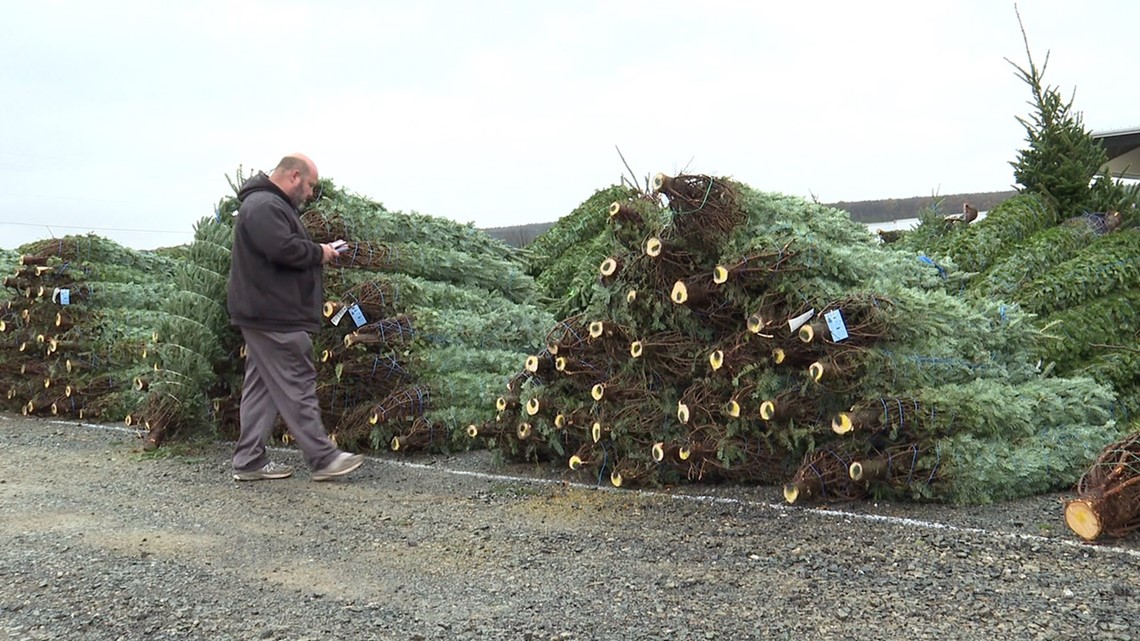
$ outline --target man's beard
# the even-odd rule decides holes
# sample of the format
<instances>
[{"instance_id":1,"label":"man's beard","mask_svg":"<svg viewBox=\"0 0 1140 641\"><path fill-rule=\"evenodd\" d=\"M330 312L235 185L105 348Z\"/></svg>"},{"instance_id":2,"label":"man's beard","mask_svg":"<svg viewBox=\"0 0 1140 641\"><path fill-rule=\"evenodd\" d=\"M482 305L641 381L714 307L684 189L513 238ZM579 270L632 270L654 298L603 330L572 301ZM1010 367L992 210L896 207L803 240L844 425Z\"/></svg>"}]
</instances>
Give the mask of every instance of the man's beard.
<instances>
[{"instance_id":1,"label":"man's beard","mask_svg":"<svg viewBox=\"0 0 1140 641\"><path fill-rule=\"evenodd\" d=\"M296 210L300 210L305 201L302 200L304 185L300 185L288 194L291 202Z\"/></svg>"}]
</instances>

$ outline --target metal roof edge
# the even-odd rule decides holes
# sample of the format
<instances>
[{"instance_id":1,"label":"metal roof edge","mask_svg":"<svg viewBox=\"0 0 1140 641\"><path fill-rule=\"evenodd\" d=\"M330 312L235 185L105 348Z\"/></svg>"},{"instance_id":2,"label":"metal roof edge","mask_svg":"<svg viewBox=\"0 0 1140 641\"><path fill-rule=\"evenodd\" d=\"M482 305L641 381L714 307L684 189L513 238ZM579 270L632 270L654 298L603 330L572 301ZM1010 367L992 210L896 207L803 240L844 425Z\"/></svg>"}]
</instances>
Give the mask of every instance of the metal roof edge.
<instances>
[{"instance_id":1,"label":"metal roof edge","mask_svg":"<svg viewBox=\"0 0 1140 641\"><path fill-rule=\"evenodd\" d=\"M1128 128L1094 131L1090 134L1095 138L1106 138L1140 134L1140 125Z\"/></svg>"}]
</instances>

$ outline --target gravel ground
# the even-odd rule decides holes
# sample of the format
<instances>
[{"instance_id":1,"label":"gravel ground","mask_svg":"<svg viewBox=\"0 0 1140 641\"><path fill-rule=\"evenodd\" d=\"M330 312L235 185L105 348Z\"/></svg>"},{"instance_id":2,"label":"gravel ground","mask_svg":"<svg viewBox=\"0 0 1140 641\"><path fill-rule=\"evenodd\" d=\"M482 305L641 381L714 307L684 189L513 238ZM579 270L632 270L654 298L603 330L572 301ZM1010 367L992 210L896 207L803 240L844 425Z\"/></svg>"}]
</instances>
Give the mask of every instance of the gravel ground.
<instances>
[{"instance_id":1,"label":"gravel ground","mask_svg":"<svg viewBox=\"0 0 1140 641\"><path fill-rule=\"evenodd\" d=\"M143 455L134 436L121 430L0 415L0 641L36 639L236 639L568 640L860 639L1140 639L1140 542L1137 537L1095 546L1079 543L1063 524L1058 495L975 509L866 503L826 509L785 508L776 487L687 487L668 492L617 491L561 481L560 473L528 466L495 466L485 451L453 456L371 459L347 480L312 484L304 470L287 480L237 484L229 479L228 444ZM297 452L281 451L276 458L300 466Z\"/></svg>"}]
</instances>

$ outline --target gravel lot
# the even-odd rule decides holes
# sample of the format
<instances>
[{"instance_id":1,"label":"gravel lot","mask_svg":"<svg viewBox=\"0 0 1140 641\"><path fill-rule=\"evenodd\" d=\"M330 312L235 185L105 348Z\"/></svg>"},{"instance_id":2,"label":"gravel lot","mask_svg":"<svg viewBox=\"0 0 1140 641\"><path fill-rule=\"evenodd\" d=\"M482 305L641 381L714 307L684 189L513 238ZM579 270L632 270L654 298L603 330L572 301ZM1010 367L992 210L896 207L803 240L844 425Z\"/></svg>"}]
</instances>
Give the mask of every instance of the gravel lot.
<instances>
[{"instance_id":1,"label":"gravel lot","mask_svg":"<svg viewBox=\"0 0 1140 641\"><path fill-rule=\"evenodd\" d=\"M203 639L606 640L823 639L1140 639L1140 541L1136 537L1097 546L1080 543L1063 524L1059 495L976 509L866 503L826 509L789 508L772 487L687 487L659 492L601 490L534 466L495 466L484 451L449 457L375 458L344 481L312 484L303 470L288 480L238 484L229 479L228 444L143 455L136 437L122 430L0 415L0 641L35 639ZM276 458L301 466L297 452L283 451Z\"/></svg>"}]
</instances>

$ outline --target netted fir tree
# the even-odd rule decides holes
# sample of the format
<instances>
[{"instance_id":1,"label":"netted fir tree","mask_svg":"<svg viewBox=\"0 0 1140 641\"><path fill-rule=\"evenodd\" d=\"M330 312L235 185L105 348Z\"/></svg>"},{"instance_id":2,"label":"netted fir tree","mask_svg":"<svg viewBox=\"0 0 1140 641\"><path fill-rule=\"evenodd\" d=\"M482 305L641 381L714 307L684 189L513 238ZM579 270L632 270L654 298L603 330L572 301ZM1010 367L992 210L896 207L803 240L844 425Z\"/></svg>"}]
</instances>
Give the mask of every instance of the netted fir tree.
<instances>
[{"instance_id":1,"label":"netted fir tree","mask_svg":"<svg viewBox=\"0 0 1140 641\"><path fill-rule=\"evenodd\" d=\"M529 274L535 278L542 304L556 317L565 318L585 306L594 280L592 272L596 256L607 244L609 209L614 202L626 200L633 195L633 190L626 186L614 185L597 191L526 247Z\"/></svg>"},{"instance_id":2,"label":"netted fir tree","mask_svg":"<svg viewBox=\"0 0 1140 641\"><path fill-rule=\"evenodd\" d=\"M1079 217L1067 224L1061 224L1038 231L1013 247L1002 257L995 261L971 283L970 293L978 297L1024 301L1027 294L1024 290L1032 287L1033 282L1044 284L1057 281L1045 278L1054 268L1079 255L1100 236L1105 235L1108 225L1101 223L1098 217Z\"/></svg>"},{"instance_id":3,"label":"netted fir tree","mask_svg":"<svg viewBox=\"0 0 1140 641\"><path fill-rule=\"evenodd\" d=\"M226 287L233 233L232 217L223 215L220 209L215 216L200 219L194 226L194 237L173 275L174 292L162 302L162 314L155 326L147 357L153 369L139 384L147 394L137 410L139 420L148 431L146 446L155 447L167 438L176 437L181 439L235 437L237 432L232 427L237 404L228 399L240 376L240 334L230 325L226 305Z\"/></svg>"}]
</instances>

